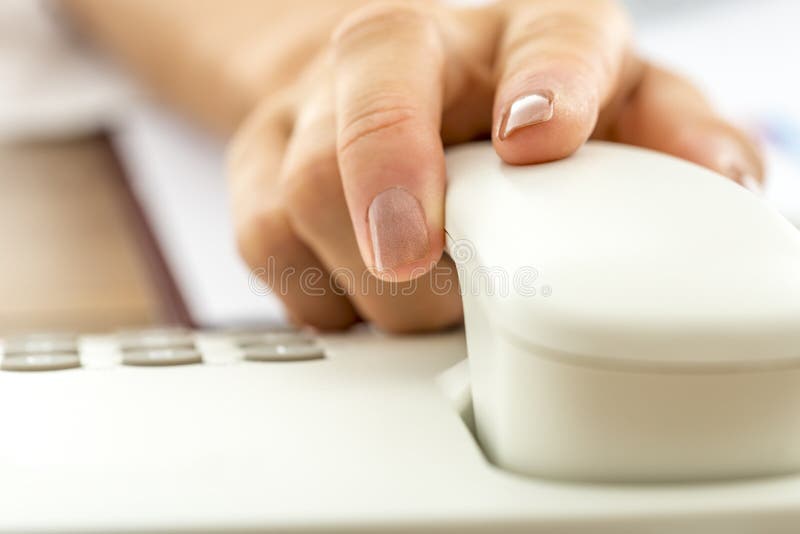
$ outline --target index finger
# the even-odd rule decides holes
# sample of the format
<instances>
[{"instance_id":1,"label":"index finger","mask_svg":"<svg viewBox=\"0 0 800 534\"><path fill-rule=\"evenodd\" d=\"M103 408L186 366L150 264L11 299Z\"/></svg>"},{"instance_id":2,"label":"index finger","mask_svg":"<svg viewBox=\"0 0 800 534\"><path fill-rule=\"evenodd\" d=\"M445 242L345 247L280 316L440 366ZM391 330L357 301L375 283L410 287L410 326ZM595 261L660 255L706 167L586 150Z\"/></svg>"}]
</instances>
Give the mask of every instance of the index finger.
<instances>
[{"instance_id":1,"label":"index finger","mask_svg":"<svg viewBox=\"0 0 800 534\"><path fill-rule=\"evenodd\" d=\"M440 133L443 86L442 76L444 53L434 22L411 6L393 5L369 6L350 17L335 36L336 76L337 153L345 195L360 251L365 263L376 276L396 281L408 280L427 272L440 258L444 242L443 228L445 177L444 154Z\"/></svg>"}]
</instances>

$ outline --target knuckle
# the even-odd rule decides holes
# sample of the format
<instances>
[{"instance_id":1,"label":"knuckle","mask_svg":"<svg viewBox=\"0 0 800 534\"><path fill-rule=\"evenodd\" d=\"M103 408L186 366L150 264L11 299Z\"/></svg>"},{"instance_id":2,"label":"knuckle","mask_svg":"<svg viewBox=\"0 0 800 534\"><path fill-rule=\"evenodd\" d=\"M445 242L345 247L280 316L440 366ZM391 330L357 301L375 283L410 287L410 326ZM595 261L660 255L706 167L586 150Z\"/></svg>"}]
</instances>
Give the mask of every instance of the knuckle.
<instances>
[{"instance_id":1,"label":"knuckle","mask_svg":"<svg viewBox=\"0 0 800 534\"><path fill-rule=\"evenodd\" d=\"M283 102L279 103L265 101L251 113L245 117L228 143L225 152L226 162L229 169L235 169L243 162L253 159L254 155L260 153L265 143L274 144L288 135L291 129L291 119L289 110Z\"/></svg>"},{"instance_id":2,"label":"knuckle","mask_svg":"<svg viewBox=\"0 0 800 534\"><path fill-rule=\"evenodd\" d=\"M226 147L225 159L226 177L228 184L228 193L233 203L239 210L247 213L256 209L253 205L256 197L264 198L276 188L281 155L281 150L265 150L264 147L282 147L285 141L285 133L282 129L256 123L252 123L238 130Z\"/></svg>"},{"instance_id":3,"label":"knuckle","mask_svg":"<svg viewBox=\"0 0 800 534\"><path fill-rule=\"evenodd\" d=\"M332 42L335 50L341 49L373 38L385 36L389 32L395 34L406 31L422 34L435 29L435 24L433 19L414 3L385 0L381 0L355 10L343 19L332 34Z\"/></svg>"},{"instance_id":4,"label":"knuckle","mask_svg":"<svg viewBox=\"0 0 800 534\"><path fill-rule=\"evenodd\" d=\"M505 44L503 52L505 57L535 57L549 52L554 45L562 45L568 43L577 48L576 43L586 44L590 41L597 41L597 33L595 29L595 23L584 16L579 14L559 11L553 11L527 20L519 25Z\"/></svg>"},{"instance_id":5,"label":"knuckle","mask_svg":"<svg viewBox=\"0 0 800 534\"><path fill-rule=\"evenodd\" d=\"M420 115L417 107L409 103L406 97L399 95L380 95L362 102L360 111L352 116L340 129L337 141L337 145L340 156L344 156L353 147L363 140L380 133L391 134L400 132L404 129Z\"/></svg>"},{"instance_id":6,"label":"knuckle","mask_svg":"<svg viewBox=\"0 0 800 534\"><path fill-rule=\"evenodd\" d=\"M607 71L616 64L623 51L619 46L628 46L629 25L626 14L616 1L608 0L591 0L591 4L585 7L581 2L564 5L554 5L536 12L534 16L523 18L503 48L503 58L516 58L523 66L537 59L559 59L563 56L580 58L578 62L594 70Z\"/></svg>"},{"instance_id":7,"label":"knuckle","mask_svg":"<svg viewBox=\"0 0 800 534\"><path fill-rule=\"evenodd\" d=\"M325 224L326 214L330 209L333 201L343 196L341 183L339 176L337 159L335 153L325 153L309 157L288 171L285 179L283 196L288 216L297 227L307 230Z\"/></svg>"},{"instance_id":8,"label":"knuckle","mask_svg":"<svg viewBox=\"0 0 800 534\"><path fill-rule=\"evenodd\" d=\"M285 256L287 252L293 245L294 237L283 210L278 207L266 207L262 209L253 210L238 218L236 226L236 243L240 255L251 268L256 268L264 266L269 257L278 257Z\"/></svg>"}]
</instances>

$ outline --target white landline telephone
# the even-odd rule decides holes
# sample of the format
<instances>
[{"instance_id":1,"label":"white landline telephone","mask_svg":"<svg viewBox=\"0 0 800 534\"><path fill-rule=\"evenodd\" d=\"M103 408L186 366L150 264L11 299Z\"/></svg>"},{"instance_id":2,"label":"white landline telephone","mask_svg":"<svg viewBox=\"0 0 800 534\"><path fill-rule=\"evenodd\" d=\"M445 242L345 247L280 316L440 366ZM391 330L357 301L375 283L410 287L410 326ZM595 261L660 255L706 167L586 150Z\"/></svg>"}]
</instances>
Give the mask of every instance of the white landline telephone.
<instances>
[{"instance_id":1,"label":"white landline telephone","mask_svg":"<svg viewBox=\"0 0 800 534\"><path fill-rule=\"evenodd\" d=\"M466 345L462 331L394 339L366 329L335 335L280 330L253 332L193 332L173 330L78 336L52 335L5 340L0 368L0 532L164 532L354 532L796 532L800 521L800 429L800 233L760 199L720 176L674 158L630 147L592 142L567 160L528 167L503 166L487 142L450 150L446 225L449 251L458 264L465 309Z\"/></svg>"}]
</instances>

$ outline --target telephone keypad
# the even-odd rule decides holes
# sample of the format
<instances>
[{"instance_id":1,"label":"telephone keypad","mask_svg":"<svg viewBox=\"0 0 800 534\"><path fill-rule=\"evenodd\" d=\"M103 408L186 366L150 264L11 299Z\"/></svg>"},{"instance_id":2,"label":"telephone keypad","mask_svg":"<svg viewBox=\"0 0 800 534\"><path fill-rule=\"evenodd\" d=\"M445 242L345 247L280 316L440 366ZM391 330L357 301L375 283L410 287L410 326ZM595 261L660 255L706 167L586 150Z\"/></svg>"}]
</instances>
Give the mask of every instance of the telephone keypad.
<instances>
[{"instance_id":1,"label":"telephone keypad","mask_svg":"<svg viewBox=\"0 0 800 534\"><path fill-rule=\"evenodd\" d=\"M161 328L123 331L114 333L85 335L44 333L10 337L0 341L2 348L0 352L0 371L47 371L82 367L90 371L109 369L120 366L159 367L198 364L216 365L249 362L290 362L325 359L325 350L313 333L292 328L280 327L232 331L195 331L184 328Z\"/></svg>"}]
</instances>

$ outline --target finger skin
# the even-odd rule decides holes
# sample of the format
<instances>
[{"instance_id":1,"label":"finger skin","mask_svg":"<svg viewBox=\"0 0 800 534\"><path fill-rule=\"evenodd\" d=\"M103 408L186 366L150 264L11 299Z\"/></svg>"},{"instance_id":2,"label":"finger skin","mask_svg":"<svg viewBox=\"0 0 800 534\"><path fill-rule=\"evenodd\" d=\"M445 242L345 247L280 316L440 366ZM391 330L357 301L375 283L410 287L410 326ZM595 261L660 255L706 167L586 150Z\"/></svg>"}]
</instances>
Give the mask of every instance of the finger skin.
<instances>
[{"instance_id":1,"label":"finger skin","mask_svg":"<svg viewBox=\"0 0 800 534\"><path fill-rule=\"evenodd\" d=\"M646 65L638 86L621 110L611 140L658 150L702 165L725 175L751 189L759 190L764 174L762 161L757 148L745 134L718 116L704 96L688 81L668 71L653 65Z\"/></svg>"},{"instance_id":2,"label":"finger skin","mask_svg":"<svg viewBox=\"0 0 800 534\"><path fill-rule=\"evenodd\" d=\"M379 3L355 12L344 21L333 37L335 64L335 94L338 162L351 219L363 261L377 276L402 282L429 270L441 256L444 243L443 224L445 177L443 145L440 135L442 107L444 50L434 22L430 17L412 5Z\"/></svg>"},{"instance_id":3,"label":"finger skin","mask_svg":"<svg viewBox=\"0 0 800 534\"><path fill-rule=\"evenodd\" d=\"M457 273L452 263L438 263L431 274L407 282L395 283L380 279L370 273L360 254L352 226L337 165L335 114L331 92L321 88L309 99L298 117L286 152L281 179L287 210L292 226L301 238L314 252L328 271L332 273L360 316L384 331L402 333L438 330L459 323L462 317L462 308L458 292Z\"/></svg>"},{"instance_id":4,"label":"finger skin","mask_svg":"<svg viewBox=\"0 0 800 534\"><path fill-rule=\"evenodd\" d=\"M297 321L325 330L345 328L358 321L358 317L348 300L337 293L326 270L313 253L299 238L290 223L278 189L278 178L288 131L283 115L263 107L256 112L231 145L228 156L230 188L237 242L241 255L252 270L252 274L259 276L283 302L290 317Z\"/></svg>"},{"instance_id":5,"label":"finger skin","mask_svg":"<svg viewBox=\"0 0 800 534\"><path fill-rule=\"evenodd\" d=\"M528 164L563 158L576 150L589 138L596 124L599 109L607 103L616 88L624 58L628 52L629 28L627 18L615 2L570 0L561 2L506 2L507 26L500 47L498 59L498 81L494 109L494 129L492 137L496 151L507 163Z\"/></svg>"}]
</instances>

